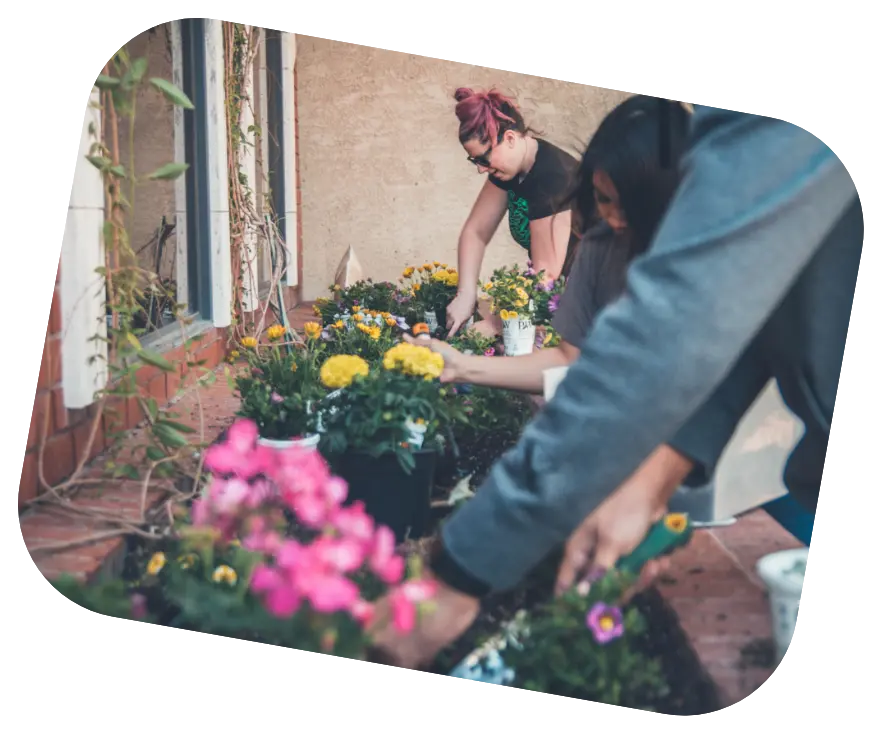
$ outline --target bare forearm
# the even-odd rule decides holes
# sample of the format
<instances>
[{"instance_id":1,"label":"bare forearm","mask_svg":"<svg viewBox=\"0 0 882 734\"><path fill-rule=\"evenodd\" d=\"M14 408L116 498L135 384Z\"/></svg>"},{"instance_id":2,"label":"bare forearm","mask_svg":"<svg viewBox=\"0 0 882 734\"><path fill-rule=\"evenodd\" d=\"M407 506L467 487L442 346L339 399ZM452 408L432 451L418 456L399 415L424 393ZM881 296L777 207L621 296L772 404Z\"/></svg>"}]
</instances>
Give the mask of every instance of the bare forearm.
<instances>
[{"instance_id":1,"label":"bare forearm","mask_svg":"<svg viewBox=\"0 0 882 734\"><path fill-rule=\"evenodd\" d=\"M477 294L477 285L487 244L477 233L469 229L465 229L461 235L458 246L458 260L459 282L458 292L474 298Z\"/></svg>"},{"instance_id":2,"label":"bare forearm","mask_svg":"<svg viewBox=\"0 0 882 734\"><path fill-rule=\"evenodd\" d=\"M541 394L543 390L543 371L550 368L567 365L571 361L560 347L538 350L530 354L516 357L499 357L469 356L464 362L464 368L460 382L464 383L537 394Z\"/></svg>"}]
</instances>

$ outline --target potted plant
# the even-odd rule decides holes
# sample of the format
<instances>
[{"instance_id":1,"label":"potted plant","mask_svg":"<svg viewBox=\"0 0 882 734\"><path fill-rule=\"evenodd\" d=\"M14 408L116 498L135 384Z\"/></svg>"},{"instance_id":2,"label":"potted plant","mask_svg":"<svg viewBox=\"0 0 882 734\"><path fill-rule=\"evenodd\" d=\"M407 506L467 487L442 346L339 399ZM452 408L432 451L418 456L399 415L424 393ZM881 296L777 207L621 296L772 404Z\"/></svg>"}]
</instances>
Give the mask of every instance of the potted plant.
<instances>
[{"instance_id":1,"label":"potted plant","mask_svg":"<svg viewBox=\"0 0 882 734\"><path fill-rule=\"evenodd\" d=\"M646 710L654 710L667 694L667 686L659 661L646 655L639 644L647 625L639 611L622 603L622 597L631 579L616 572L611 572L591 583L590 589L576 588L528 612L522 611L497 634L469 655L450 673L454 676L519 687L524 689Z\"/></svg>"},{"instance_id":2,"label":"potted plant","mask_svg":"<svg viewBox=\"0 0 882 734\"><path fill-rule=\"evenodd\" d=\"M317 417L313 410L313 403L323 395L318 379L320 359L324 347L319 338L321 330L318 324L312 323L305 326L306 344L288 345L282 341L286 334L285 328L279 325L272 326L265 332L270 343L262 348L254 338L243 342L247 368L235 378L235 387L241 399L238 416L252 420L257 426L262 444L276 448L285 448L292 445L307 447L318 447Z\"/></svg>"},{"instance_id":3,"label":"potted plant","mask_svg":"<svg viewBox=\"0 0 882 734\"><path fill-rule=\"evenodd\" d=\"M436 261L419 266L408 266L402 274L403 291L411 300L417 318L428 324L433 335L446 323L446 308L456 296L459 276L456 270ZM474 318L473 316L466 325L471 326Z\"/></svg>"},{"instance_id":4,"label":"potted plant","mask_svg":"<svg viewBox=\"0 0 882 734\"><path fill-rule=\"evenodd\" d=\"M350 486L351 498L363 501L370 514L393 529L397 538L419 537L428 530L431 497L440 434L453 418L444 401L446 391L437 380L443 369L443 358L425 347L399 343L386 352L381 365L372 368L358 355L336 355L328 359L320 369L323 386L336 391L325 403L322 414L323 429L320 450Z\"/></svg>"},{"instance_id":5,"label":"potted plant","mask_svg":"<svg viewBox=\"0 0 882 734\"><path fill-rule=\"evenodd\" d=\"M503 323L503 343L506 356L517 356L531 353L535 347L537 326L548 327L564 287L564 277L550 281L542 272L536 273L528 263L528 269L522 270L517 266L497 269L483 290L491 299L491 310L499 315Z\"/></svg>"},{"instance_id":6,"label":"potted plant","mask_svg":"<svg viewBox=\"0 0 882 734\"><path fill-rule=\"evenodd\" d=\"M357 355L362 357L370 364L379 363L388 349L396 342L400 334L409 328L404 318L390 313L365 310L358 306L353 306L351 311L338 313L334 321L320 333L325 344L325 356L342 355Z\"/></svg>"},{"instance_id":7,"label":"potted plant","mask_svg":"<svg viewBox=\"0 0 882 734\"><path fill-rule=\"evenodd\" d=\"M786 653L793 636L799 609L808 555L807 547L773 553L762 557L757 564L757 572L767 588L771 614L777 661L781 661Z\"/></svg>"},{"instance_id":8,"label":"potted plant","mask_svg":"<svg viewBox=\"0 0 882 734\"><path fill-rule=\"evenodd\" d=\"M332 475L320 454L291 447L275 452L259 444L257 425L242 419L232 426L225 440L207 449L205 463L213 478L206 492L175 525L168 540L148 555L128 588L118 580L87 586L67 577L54 584L66 596L92 610L115 616L153 621L170 626L364 660L371 640L368 629L374 617L374 603L382 594L390 594L393 627L403 634L411 632L420 606L434 595L434 583L419 579L416 565L407 573L405 559L395 552L393 533L366 514L362 505L342 506L347 494L346 482Z\"/></svg>"}]
</instances>

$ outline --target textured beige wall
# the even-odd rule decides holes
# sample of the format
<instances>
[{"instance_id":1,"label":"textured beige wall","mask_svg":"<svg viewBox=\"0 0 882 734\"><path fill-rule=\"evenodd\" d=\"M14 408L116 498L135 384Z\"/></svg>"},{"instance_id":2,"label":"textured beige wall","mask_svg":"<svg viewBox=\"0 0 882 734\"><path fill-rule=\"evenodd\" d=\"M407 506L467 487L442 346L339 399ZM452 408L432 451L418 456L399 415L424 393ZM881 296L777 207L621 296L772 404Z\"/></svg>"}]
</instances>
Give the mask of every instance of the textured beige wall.
<instances>
[{"instance_id":1,"label":"textured beige wall","mask_svg":"<svg viewBox=\"0 0 882 734\"><path fill-rule=\"evenodd\" d=\"M457 86L496 87L517 97L528 123L553 142L575 154L581 150L605 114L627 94L587 86L308 37L297 36L298 113L302 199L304 299L324 295L348 246L353 245L366 274L377 279L396 279L404 265L433 258L454 263L458 235L484 179L468 161L458 141L452 94ZM502 265L523 261L523 251L511 240L505 219L487 251L483 275Z\"/></svg>"},{"instance_id":2,"label":"textured beige wall","mask_svg":"<svg viewBox=\"0 0 882 734\"><path fill-rule=\"evenodd\" d=\"M134 168L141 180L162 165L174 161L174 138L173 107L152 85L144 85L139 91L136 102L134 137ZM136 186L133 214L128 223L131 245L137 251L150 241L160 224L161 218L164 214L170 223L175 221L174 181L143 181ZM163 24L132 39L126 46L131 58L146 57L148 61L147 78L156 77L172 80L172 59L170 43L170 24ZM176 240L173 234L164 247L161 273L164 278L174 275ZM120 146L121 162L130 169L129 143L129 118L120 118ZM143 267L152 270L155 264L156 248L154 244L142 251L138 259Z\"/></svg>"}]
</instances>

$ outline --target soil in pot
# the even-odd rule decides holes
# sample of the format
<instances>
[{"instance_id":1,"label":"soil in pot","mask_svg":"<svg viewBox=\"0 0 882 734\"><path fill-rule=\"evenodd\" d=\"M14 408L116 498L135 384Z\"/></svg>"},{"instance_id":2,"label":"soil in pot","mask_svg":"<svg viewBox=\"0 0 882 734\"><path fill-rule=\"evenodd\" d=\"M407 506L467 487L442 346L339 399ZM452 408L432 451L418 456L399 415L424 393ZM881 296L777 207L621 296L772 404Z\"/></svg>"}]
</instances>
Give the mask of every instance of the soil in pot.
<instances>
[{"instance_id":1,"label":"soil in pot","mask_svg":"<svg viewBox=\"0 0 882 734\"><path fill-rule=\"evenodd\" d=\"M437 454L433 449L414 452L415 466L409 475L405 472L394 453L376 457L360 452L347 453L334 460L334 472L349 484L347 504L357 501L363 501L367 512L379 523L388 526L394 532L397 542L423 537L431 530L430 507L436 466Z\"/></svg>"}]
</instances>

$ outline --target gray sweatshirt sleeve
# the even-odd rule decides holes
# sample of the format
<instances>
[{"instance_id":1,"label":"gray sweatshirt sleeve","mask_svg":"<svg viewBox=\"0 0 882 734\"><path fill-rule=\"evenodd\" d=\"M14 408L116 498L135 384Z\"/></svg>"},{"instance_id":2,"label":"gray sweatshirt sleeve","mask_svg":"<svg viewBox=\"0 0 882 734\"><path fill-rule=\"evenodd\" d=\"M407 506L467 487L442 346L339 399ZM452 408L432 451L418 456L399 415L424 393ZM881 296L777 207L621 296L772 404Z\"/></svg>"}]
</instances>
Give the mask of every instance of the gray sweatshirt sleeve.
<instances>
[{"instance_id":1,"label":"gray sweatshirt sleeve","mask_svg":"<svg viewBox=\"0 0 882 734\"><path fill-rule=\"evenodd\" d=\"M478 594L512 587L557 546L661 444L670 439L714 391L818 249L828 231L856 195L852 181L838 158L821 141L796 126L772 119L700 107L694 115L692 147L683 162L683 181L650 251L631 266L624 296L601 313L554 398L526 429L519 443L502 457L474 498L446 522L433 568L445 581L469 593Z\"/></svg>"}]
</instances>

